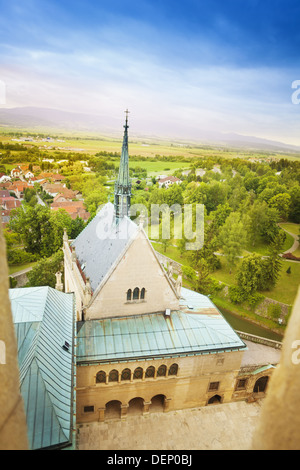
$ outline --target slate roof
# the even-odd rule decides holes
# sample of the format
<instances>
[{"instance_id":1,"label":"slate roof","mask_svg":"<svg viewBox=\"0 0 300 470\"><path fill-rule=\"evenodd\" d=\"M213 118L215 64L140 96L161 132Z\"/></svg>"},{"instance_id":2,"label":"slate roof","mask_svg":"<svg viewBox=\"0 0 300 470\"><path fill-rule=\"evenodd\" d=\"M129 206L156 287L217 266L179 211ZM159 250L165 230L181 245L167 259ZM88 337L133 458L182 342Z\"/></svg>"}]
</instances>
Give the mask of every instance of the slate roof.
<instances>
[{"instance_id":1,"label":"slate roof","mask_svg":"<svg viewBox=\"0 0 300 470\"><path fill-rule=\"evenodd\" d=\"M73 294L65 294L49 287L10 289L9 294L18 348L18 357L20 376L20 388L24 403L27 422L28 441L31 450L63 447L72 443L74 396L74 376L75 368L73 360L74 312L74 301ZM66 341L70 346L68 351L62 348Z\"/></svg>"},{"instance_id":2,"label":"slate roof","mask_svg":"<svg viewBox=\"0 0 300 470\"><path fill-rule=\"evenodd\" d=\"M239 337L216 308L209 298L184 288L183 293L183 305L186 301L190 307L195 308L195 313L188 312L183 309L179 311L172 311L170 316L160 313L92 320L87 321L80 325L77 334L77 363L90 363L94 362L103 363L113 361L123 361L154 358L159 357L170 357L194 354L198 355L225 351L246 349L246 345ZM206 312L208 307L210 312L201 314L201 309Z\"/></svg>"},{"instance_id":3,"label":"slate roof","mask_svg":"<svg viewBox=\"0 0 300 470\"><path fill-rule=\"evenodd\" d=\"M117 261L138 232L138 226L127 217L123 217L116 226L114 220L114 205L108 202L71 244L75 249L77 258L86 277L90 279L92 289L94 292L111 268Z\"/></svg>"}]
</instances>

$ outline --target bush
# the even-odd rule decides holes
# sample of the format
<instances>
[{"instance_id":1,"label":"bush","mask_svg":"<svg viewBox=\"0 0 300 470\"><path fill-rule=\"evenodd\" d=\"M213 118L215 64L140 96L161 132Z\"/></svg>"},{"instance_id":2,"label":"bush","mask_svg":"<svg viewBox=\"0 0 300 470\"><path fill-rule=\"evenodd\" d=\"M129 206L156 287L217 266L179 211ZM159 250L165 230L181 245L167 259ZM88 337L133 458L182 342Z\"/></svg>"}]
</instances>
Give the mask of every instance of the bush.
<instances>
[{"instance_id":1,"label":"bush","mask_svg":"<svg viewBox=\"0 0 300 470\"><path fill-rule=\"evenodd\" d=\"M15 288L17 284L17 280L15 278L11 277L9 277L9 284L10 288Z\"/></svg>"},{"instance_id":2,"label":"bush","mask_svg":"<svg viewBox=\"0 0 300 470\"><path fill-rule=\"evenodd\" d=\"M8 264L11 265L18 265L33 262L37 260L37 255L29 253L21 249L11 249L7 251L7 256Z\"/></svg>"},{"instance_id":3,"label":"bush","mask_svg":"<svg viewBox=\"0 0 300 470\"><path fill-rule=\"evenodd\" d=\"M241 303L247 299L247 293L241 288L237 286L230 286L229 289L229 295L230 299L234 304L238 304Z\"/></svg>"},{"instance_id":4,"label":"bush","mask_svg":"<svg viewBox=\"0 0 300 470\"><path fill-rule=\"evenodd\" d=\"M256 293L254 293L249 296L248 296L247 300L251 308L253 308L259 304L259 303L263 301L264 297L262 294Z\"/></svg>"},{"instance_id":5,"label":"bush","mask_svg":"<svg viewBox=\"0 0 300 470\"><path fill-rule=\"evenodd\" d=\"M268 316L273 319L277 320L280 317L281 313L281 308L279 304L273 304L273 303L268 306Z\"/></svg>"}]
</instances>

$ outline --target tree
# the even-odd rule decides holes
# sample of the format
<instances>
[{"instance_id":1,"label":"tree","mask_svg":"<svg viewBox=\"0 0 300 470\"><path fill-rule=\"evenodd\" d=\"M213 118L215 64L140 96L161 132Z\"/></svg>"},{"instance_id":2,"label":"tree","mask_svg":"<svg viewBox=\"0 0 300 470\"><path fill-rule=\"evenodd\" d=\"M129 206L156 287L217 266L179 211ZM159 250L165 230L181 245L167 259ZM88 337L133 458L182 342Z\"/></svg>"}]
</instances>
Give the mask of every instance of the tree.
<instances>
[{"instance_id":1,"label":"tree","mask_svg":"<svg viewBox=\"0 0 300 470\"><path fill-rule=\"evenodd\" d=\"M263 201L256 200L247 213L248 218L249 216L249 223L247 226L247 232L251 242L254 247L259 240L261 236L265 242L270 242L277 234L279 230L277 224L279 220L279 215L277 209L273 207L269 207L267 203Z\"/></svg>"},{"instance_id":2,"label":"tree","mask_svg":"<svg viewBox=\"0 0 300 470\"><path fill-rule=\"evenodd\" d=\"M274 208L278 211L279 215L282 220L287 220L289 217L290 208L291 204L291 196L287 193L279 193L271 198L269 201L269 206Z\"/></svg>"},{"instance_id":3,"label":"tree","mask_svg":"<svg viewBox=\"0 0 300 470\"><path fill-rule=\"evenodd\" d=\"M290 189L289 193L291 197L291 201L289 217L292 222L300 224L300 188L299 184L294 186Z\"/></svg>"},{"instance_id":4,"label":"tree","mask_svg":"<svg viewBox=\"0 0 300 470\"><path fill-rule=\"evenodd\" d=\"M197 265L195 270L189 267L183 267L183 273L186 278L190 281L194 290L205 295L213 294L218 288L218 284L217 281L210 277L210 269L206 260L200 259Z\"/></svg>"},{"instance_id":5,"label":"tree","mask_svg":"<svg viewBox=\"0 0 300 470\"><path fill-rule=\"evenodd\" d=\"M45 286L49 286L55 288L56 281L56 277L55 275L58 271L62 272L63 268L63 263L64 257L63 252L64 251L60 250L47 259L45 258L38 262L33 268L27 275L28 279L28 283L25 287Z\"/></svg>"},{"instance_id":6,"label":"tree","mask_svg":"<svg viewBox=\"0 0 300 470\"><path fill-rule=\"evenodd\" d=\"M39 205L33 207L26 205L12 211L11 219L9 223L9 228L14 232L20 234L25 247L25 250L31 253L38 254L44 256L48 256L52 253L51 242L51 238L49 247L49 235L51 234L50 217L50 212L49 208Z\"/></svg>"},{"instance_id":7,"label":"tree","mask_svg":"<svg viewBox=\"0 0 300 470\"><path fill-rule=\"evenodd\" d=\"M286 236L284 232L279 232L274 238L270 244L268 250L267 255L264 259L263 263L264 273L261 286L261 290L269 290L275 287L279 277L282 265L282 260L279 255L282 250Z\"/></svg>"},{"instance_id":8,"label":"tree","mask_svg":"<svg viewBox=\"0 0 300 470\"><path fill-rule=\"evenodd\" d=\"M255 253L244 257L239 266L236 276L237 284L243 294L244 298L247 298L258 290L260 290L262 286L262 282L264 274L264 264L262 259L260 255Z\"/></svg>"},{"instance_id":9,"label":"tree","mask_svg":"<svg viewBox=\"0 0 300 470\"><path fill-rule=\"evenodd\" d=\"M51 211L48 207L37 205L33 207L27 205L13 211L9 226L12 231L19 234L24 244L25 250L30 253L38 255L42 257L49 257L62 247L64 230L67 229L68 236L71 237L75 225L70 216L65 210L61 209L57 211ZM76 234L79 229L77 221L76 230Z\"/></svg>"},{"instance_id":10,"label":"tree","mask_svg":"<svg viewBox=\"0 0 300 470\"><path fill-rule=\"evenodd\" d=\"M231 272L231 267L236 265L237 261L237 257L241 255L243 246L246 240L246 236L244 226L242 222L241 215L238 213L231 213L222 227L219 236L219 240L220 246L223 250L224 254L229 262L230 268L230 274Z\"/></svg>"}]
</instances>

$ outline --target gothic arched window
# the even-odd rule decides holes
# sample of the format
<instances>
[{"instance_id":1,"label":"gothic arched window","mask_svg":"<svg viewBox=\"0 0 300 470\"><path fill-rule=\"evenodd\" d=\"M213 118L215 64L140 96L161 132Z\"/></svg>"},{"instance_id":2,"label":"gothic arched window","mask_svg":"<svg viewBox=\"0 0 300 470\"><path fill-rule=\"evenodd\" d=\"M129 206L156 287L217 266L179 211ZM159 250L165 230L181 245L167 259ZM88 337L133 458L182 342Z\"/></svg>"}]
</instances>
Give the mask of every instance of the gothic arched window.
<instances>
[{"instance_id":1,"label":"gothic arched window","mask_svg":"<svg viewBox=\"0 0 300 470\"><path fill-rule=\"evenodd\" d=\"M127 294L127 301L131 301L132 296L132 292L131 289L128 289Z\"/></svg>"},{"instance_id":2,"label":"gothic arched window","mask_svg":"<svg viewBox=\"0 0 300 470\"><path fill-rule=\"evenodd\" d=\"M147 368L146 373L145 372L146 377L154 377L155 373L155 368L152 366L151 366Z\"/></svg>"},{"instance_id":3,"label":"gothic arched window","mask_svg":"<svg viewBox=\"0 0 300 470\"><path fill-rule=\"evenodd\" d=\"M118 380L118 375L119 375L117 370L112 370L111 372L110 370L109 377L109 382L117 382Z\"/></svg>"},{"instance_id":4,"label":"gothic arched window","mask_svg":"<svg viewBox=\"0 0 300 470\"><path fill-rule=\"evenodd\" d=\"M157 372L157 376L166 376L167 368L165 365L161 365L158 369Z\"/></svg>"},{"instance_id":5,"label":"gothic arched window","mask_svg":"<svg viewBox=\"0 0 300 470\"><path fill-rule=\"evenodd\" d=\"M143 289L142 287L141 292L140 298L143 300L145 299L145 294L146 292L144 287Z\"/></svg>"},{"instance_id":6,"label":"gothic arched window","mask_svg":"<svg viewBox=\"0 0 300 470\"><path fill-rule=\"evenodd\" d=\"M130 380L131 376L131 372L130 369L126 368L128 369L124 369L122 372L121 379L122 381L129 380Z\"/></svg>"},{"instance_id":7,"label":"gothic arched window","mask_svg":"<svg viewBox=\"0 0 300 470\"><path fill-rule=\"evenodd\" d=\"M172 364L169 369L168 375L177 375L178 371L178 365L176 364Z\"/></svg>"},{"instance_id":8,"label":"gothic arched window","mask_svg":"<svg viewBox=\"0 0 300 470\"><path fill-rule=\"evenodd\" d=\"M143 375L143 369L140 367L139 367L135 369L133 377L135 378L133 379L142 379Z\"/></svg>"},{"instance_id":9,"label":"gothic arched window","mask_svg":"<svg viewBox=\"0 0 300 470\"><path fill-rule=\"evenodd\" d=\"M139 298L139 288L136 287L133 292L133 300L138 300Z\"/></svg>"},{"instance_id":10,"label":"gothic arched window","mask_svg":"<svg viewBox=\"0 0 300 470\"><path fill-rule=\"evenodd\" d=\"M106 373L103 371L99 371L96 375L96 383L106 383Z\"/></svg>"}]
</instances>

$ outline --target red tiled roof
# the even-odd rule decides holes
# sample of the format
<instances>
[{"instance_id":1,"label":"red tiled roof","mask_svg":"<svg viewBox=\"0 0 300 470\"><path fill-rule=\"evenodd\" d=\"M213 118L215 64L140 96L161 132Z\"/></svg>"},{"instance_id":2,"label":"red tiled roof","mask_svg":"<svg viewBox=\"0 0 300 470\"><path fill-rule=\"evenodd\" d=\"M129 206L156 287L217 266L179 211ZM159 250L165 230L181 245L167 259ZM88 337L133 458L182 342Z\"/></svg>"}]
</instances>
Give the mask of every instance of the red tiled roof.
<instances>
[{"instance_id":1,"label":"red tiled roof","mask_svg":"<svg viewBox=\"0 0 300 470\"><path fill-rule=\"evenodd\" d=\"M168 176L170 177L166 177L159 180L159 182L171 181L176 182L176 181L180 181L180 179L176 177L172 176Z\"/></svg>"}]
</instances>

